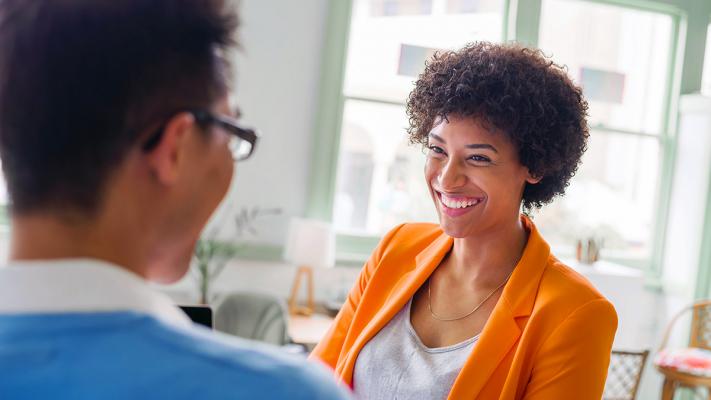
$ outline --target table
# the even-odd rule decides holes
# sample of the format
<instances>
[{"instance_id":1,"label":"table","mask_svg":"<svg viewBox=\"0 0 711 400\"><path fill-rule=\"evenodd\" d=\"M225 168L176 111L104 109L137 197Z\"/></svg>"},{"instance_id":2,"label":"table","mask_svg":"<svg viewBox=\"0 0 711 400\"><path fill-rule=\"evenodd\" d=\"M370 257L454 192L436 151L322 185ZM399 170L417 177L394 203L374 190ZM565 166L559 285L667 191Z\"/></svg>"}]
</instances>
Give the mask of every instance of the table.
<instances>
[{"instance_id":1,"label":"table","mask_svg":"<svg viewBox=\"0 0 711 400\"><path fill-rule=\"evenodd\" d=\"M324 314L316 313L310 316L292 315L289 316L288 333L294 343L302 344L306 346L310 349L314 347L324 336L334 320L333 318Z\"/></svg>"}]
</instances>

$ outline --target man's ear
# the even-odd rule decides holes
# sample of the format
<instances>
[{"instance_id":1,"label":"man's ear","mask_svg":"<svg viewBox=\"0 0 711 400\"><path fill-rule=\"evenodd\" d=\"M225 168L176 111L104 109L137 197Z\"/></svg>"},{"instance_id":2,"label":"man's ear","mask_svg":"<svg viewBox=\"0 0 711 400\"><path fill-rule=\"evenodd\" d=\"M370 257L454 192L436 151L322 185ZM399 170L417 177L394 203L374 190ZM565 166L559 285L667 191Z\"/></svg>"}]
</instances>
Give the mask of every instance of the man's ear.
<instances>
[{"instance_id":1,"label":"man's ear","mask_svg":"<svg viewBox=\"0 0 711 400\"><path fill-rule=\"evenodd\" d=\"M185 146L187 142L188 134L195 124L194 117L191 113L183 112L173 116L164 126L162 135L158 143L147 155L149 166L153 173L160 183L167 185L171 185L175 183L179 176L179 165L182 159Z\"/></svg>"}]
</instances>

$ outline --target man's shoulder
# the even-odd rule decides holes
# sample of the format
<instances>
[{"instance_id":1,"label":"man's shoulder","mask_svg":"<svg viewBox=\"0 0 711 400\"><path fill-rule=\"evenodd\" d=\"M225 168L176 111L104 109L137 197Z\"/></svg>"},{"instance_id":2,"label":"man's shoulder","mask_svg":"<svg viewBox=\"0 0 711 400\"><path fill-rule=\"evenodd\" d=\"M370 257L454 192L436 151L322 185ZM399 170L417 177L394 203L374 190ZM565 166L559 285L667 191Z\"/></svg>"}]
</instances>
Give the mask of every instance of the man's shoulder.
<instances>
[{"instance_id":1,"label":"man's shoulder","mask_svg":"<svg viewBox=\"0 0 711 400\"><path fill-rule=\"evenodd\" d=\"M323 367L298 356L291 355L271 346L230 336L198 327L180 328L166 325L154 320L147 333L157 343L156 348L164 351L166 360L173 364L169 369L179 368L185 371L194 371L193 380L201 384L201 398L211 398L210 392L214 391L217 397L229 390L246 395L257 395L261 398L332 399L346 398L343 389L338 386L330 373ZM186 382L185 386L192 386L193 382Z\"/></svg>"},{"instance_id":2,"label":"man's shoulder","mask_svg":"<svg viewBox=\"0 0 711 400\"><path fill-rule=\"evenodd\" d=\"M134 312L100 312L96 313L65 313L0 315L0 345L11 349L17 361L14 369L6 370L0 361L0 398L138 398L173 399L190 398L213 399L289 398L298 399L343 399L348 397L325 368L266 345L231 337L194 326L180 326L164 322L152 316ZM35 373L39 368L46 372L42 374ZM63 378L46 380L48 376ZM27 393L41 393L34 397Z\"/></svg>"}]
</instances>

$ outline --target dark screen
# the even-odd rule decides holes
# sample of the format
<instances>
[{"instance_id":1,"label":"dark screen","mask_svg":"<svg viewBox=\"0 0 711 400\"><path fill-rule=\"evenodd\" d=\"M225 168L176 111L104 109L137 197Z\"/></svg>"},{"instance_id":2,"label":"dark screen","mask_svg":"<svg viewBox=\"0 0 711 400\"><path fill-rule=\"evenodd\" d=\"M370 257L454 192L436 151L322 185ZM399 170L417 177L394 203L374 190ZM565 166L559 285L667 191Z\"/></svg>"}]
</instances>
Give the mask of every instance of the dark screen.
<instances>
[{"instance_id":1,"label":"dark screen","mask_svg":"<svg viewBox=\"0 0 711 400\"><path fill-rule=\"evenodd\" d=\"M187 315L192 321L198 324L203 325L207 327L212 329L213 325L213 314L212 309L208 306L179 306Z\"/></svg>"}]
</instances>

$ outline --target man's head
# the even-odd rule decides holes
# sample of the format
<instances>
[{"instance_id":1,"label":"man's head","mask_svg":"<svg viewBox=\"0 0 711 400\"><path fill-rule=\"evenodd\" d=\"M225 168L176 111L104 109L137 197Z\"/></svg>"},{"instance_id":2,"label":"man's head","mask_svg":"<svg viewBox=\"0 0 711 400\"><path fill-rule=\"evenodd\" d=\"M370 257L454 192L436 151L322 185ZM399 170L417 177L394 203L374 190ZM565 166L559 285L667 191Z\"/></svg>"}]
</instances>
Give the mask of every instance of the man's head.
<instances>
[{"instance_id":1,"label":"man's head","mask_svg":"<svg viewBox=\"0 0 711 400\"><path fill-rule=\"evenodd\" d=\"M13 217L47 215L77 224L108 221L135 225L136 231L166 245L154 247L150 260L185 261L202 226L227 191L234 163L227 145L230 135L223 126L194 113L194 109L218 115L232 114L227 102L230 72L228 54L233 44L237 17L223 0L3 0L0 4L0 155L8 186ZM146 274L160 280L173 280L183 272L152 271Z\"/></svg>"}]
</instances>

